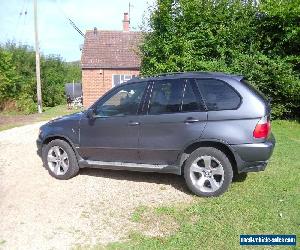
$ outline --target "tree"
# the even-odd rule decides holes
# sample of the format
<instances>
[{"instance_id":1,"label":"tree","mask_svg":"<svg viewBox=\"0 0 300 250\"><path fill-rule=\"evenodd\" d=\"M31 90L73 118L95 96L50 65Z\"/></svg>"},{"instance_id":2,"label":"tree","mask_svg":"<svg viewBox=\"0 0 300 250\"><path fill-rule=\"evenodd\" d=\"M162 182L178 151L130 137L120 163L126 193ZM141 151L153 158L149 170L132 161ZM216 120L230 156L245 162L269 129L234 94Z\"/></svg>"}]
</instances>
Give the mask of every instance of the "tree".
<instances>
[{"instance_id":1,"label":"tree","mask_svg":"<svg viewBox=\"0 0 300 250\"><path fill-rule=\"evenodd\" d=\"M7 108L13 108L25 113L31 113L36 112L36 90L35 67L35 52L31 47L24 45L17 45L11 42L9 42L0 47L0 110ZM81 79L81 72L79 63L66 63L59 56L53 55L47 56L41 55L41 76L43 100L43 106L50 107L61 104L65 102L64 85L65 83L74 81L79 82Z\"/></svg>"},{"instance_id":2,"label":"tree","mask_svg":"<svg viewBox=\"0 0 300 250\"><path fill-rule=\"evenodd\" d=\"M262 1L261 5L255 6L252 1L228 0L158 0L156 8L152 10L149 21L150 32L145 35L144 43L141 47L142 61L141 71L143 75L150 75L164 72L189 71L219 71L244 75L259 89L272 99L274 117L295 117L300 107L299 50L299 26L299 11L293 14L289 12L295 1L282 1L272 7L267 7L271 0ZM278 11L281 7L286 11Z\"/></svg>"},{"instance_id":3,"label":"tree","mask_svg":"<svg viewBox=\"0 0 300 250\"><path fill-rule=\"evenodd\" d=\"M0 49L0 107L3 106L4 102L8 101L9 99L14 97L20 90L19 76L13 63L12 54L12 53L1 48Z\"/></svg>"}]
</instances>

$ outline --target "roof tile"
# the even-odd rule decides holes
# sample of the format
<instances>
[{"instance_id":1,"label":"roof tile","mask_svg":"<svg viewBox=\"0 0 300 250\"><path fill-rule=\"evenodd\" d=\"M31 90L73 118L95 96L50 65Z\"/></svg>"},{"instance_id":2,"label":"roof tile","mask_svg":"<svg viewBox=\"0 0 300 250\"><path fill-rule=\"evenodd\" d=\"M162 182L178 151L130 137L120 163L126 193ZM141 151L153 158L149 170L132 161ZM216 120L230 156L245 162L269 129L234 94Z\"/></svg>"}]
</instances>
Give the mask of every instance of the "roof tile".
<instances>
[{"instance_id":1,"label":"roof tile","mask_svg":"<svg viewBox=\"0 0 300 250\"><path fill-rule=\"evenodd\" d=\"M135 32L131 31L127 32L119 31L99 31L99 30L95 32L93 31L87 31L85 35L85 39L82 54L81 60L81 64L82 68L140 68L140 58L138 54L138 46L141 42L142 38L142 32Z\"/></svg>"}]
</instances>

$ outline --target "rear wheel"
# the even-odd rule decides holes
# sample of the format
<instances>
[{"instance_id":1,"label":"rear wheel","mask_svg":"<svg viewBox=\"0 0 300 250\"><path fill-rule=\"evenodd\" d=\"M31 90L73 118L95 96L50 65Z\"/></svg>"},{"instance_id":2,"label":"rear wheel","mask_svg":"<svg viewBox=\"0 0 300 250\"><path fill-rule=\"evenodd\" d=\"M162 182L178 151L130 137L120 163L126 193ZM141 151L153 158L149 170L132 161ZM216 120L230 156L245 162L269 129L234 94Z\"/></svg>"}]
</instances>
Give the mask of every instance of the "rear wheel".
<instances>
[{"instance_id":1,"label":"rear wheel","mask_svg":"<svg viewBox=\"0 0 300 250\"><path fill-rule=\"evenodd\" d=\"M214 196L218 196L226 192L230 185L232 181L233 173L232 167L230 162L226 155L221 151L215 148L209 147L204 147L196 150L190 155L186 162L186 165L184 171L184 175L187 185L192 192L199 196L203 196L207 197Z\"/></svg>"},{"instance_id":2,"label":"rear wheel","mask_svg":"<svg viewBox=\"0 0 300 250\"><path fill-rule=\"evenodd\" d=\"M42 157L43 159L43 163L45 167L48 171L50 175L58 179L66 180L73 177L78 173L79 169L77 159L75 153L70 145L64 140L57 139L50 142L43 147Z\"/></svg>"}]
</instances>

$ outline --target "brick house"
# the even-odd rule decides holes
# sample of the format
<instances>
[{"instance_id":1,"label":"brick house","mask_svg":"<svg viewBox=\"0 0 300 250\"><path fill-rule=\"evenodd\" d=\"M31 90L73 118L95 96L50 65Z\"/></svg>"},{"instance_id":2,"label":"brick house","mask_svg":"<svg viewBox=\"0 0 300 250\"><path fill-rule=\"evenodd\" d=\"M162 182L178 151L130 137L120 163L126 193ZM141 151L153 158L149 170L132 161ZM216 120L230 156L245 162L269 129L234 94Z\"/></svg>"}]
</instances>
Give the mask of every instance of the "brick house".
<instances>
[{"instance_id":1,"label":"brick house","mask_svg":"<svg viewBox=\"0 0 300 250\"><path fill-rule=\"evenodd\" d=\"M124 13L123 27L123 31L107 31L94 29L94 30L86 32L85 37L81 60L82 76L83 103L85 108L89 106L107 91L113 87L129 80L134 76L139 74L140 63L140 59L138 55L138 46L141 40L142 34L141 32L130 31L130 22L127 13Z\"/></svg>"}]
</instances>

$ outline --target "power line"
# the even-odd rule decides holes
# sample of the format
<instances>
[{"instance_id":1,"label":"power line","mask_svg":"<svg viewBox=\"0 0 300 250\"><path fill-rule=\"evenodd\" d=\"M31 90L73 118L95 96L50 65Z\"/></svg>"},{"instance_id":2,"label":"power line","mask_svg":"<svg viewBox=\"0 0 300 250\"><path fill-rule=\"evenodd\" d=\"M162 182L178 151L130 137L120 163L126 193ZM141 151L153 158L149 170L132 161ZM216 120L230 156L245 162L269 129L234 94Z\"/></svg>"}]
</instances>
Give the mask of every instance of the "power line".
<instances>
[{"instance_id":1,"label":"power line","mask_svg":"<svg viewBox=\"0 0 300 250\"><path fill-rule=\"evenodd\" d=\"M72 26L80 35L84 37L84 34L83 33L76 25L69 17L68 19L69 21Z\"/></svg>"},{"instance_id":2,"label":"power line","mask_svg":"<svg viewBox=\"0 0 300 250\"><path fill-rule=\"evenodd\" d=\"M26 41L27 39L25 38L24 40L24 30L26 35L26 28L28 21L27 23L28 19L27 17L28 11L27 12L28 5L27 7L28 3L26 0L25 3L24 9L22 13L23 17L23 23L21 27L22 28L21 30L20 41L20 42L22 45L24 41L25 45L27 41Z\"/></svg>"},{"instance_id":3,"label":"power line","mask_svg":"<svg viewBox=\"0 0 300 250\"><path fill-rule=\"evenodd\" d=\"M14 38L16 38L17 34L18 34L20 21L21 17L23 17L23 13L26 0L23 0L23 3L21 9L18 13L18 17L16 27L14 33Z\"/></svg>"},{"instance_id":4,"label":"power line","mask_svg":"<svg viewBox=\"0 0 300 250\"><path fill-rule=\"evenodd\" d=\"M55 1L59 10L61 11L64 16L69 22L74 29L82 36L84 37L84 34L72 20L66 15L64 11L59 4L58 1Z\"/></svg>"}]
</instances>

